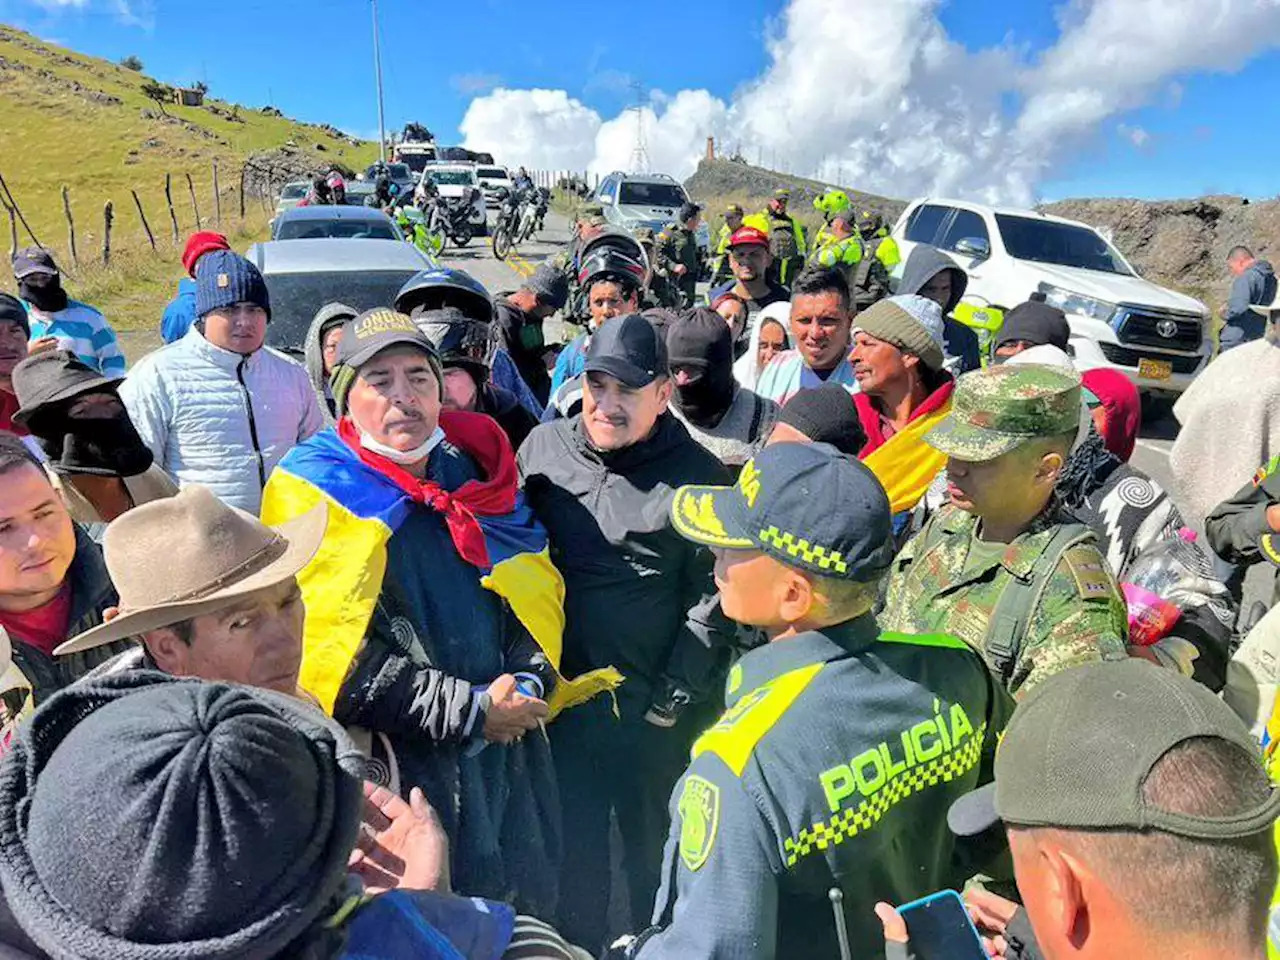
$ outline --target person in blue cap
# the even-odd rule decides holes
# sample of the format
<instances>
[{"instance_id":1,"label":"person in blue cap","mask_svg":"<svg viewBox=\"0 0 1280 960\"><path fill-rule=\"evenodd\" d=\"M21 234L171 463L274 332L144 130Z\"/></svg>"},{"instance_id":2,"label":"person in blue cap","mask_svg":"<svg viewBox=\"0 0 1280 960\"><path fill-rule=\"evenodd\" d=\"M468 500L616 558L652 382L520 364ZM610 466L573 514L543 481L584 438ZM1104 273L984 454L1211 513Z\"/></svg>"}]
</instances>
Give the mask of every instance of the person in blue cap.
<instances>
[{"instance_id":1,"label":"person in blue cap","mask_svg":"<svg viewBox=\"0 0 1280 960\"><path fill-rule=\"evenodd\" d=\"M743 655L726 679L726 714L695 743L690 764L670 796L671 825L651 927L615 951L644 960L679 957L770 958L782 956L837 957L842 938L861 956L878 956L884 943L873 909L877 901L900 903L964 882L966 874L945 819L950 803L990 777L991 760L1009 701L991 682L980 657L956 637L882 633L871 611L893 555L889 501L869 469L823 444L781 443L769 446L746 465L734 487L682 487L670 508L673 524L683 536L716 552L715 576L725 616L762 629L771 641Z\"/></svg>"}]
</instances>

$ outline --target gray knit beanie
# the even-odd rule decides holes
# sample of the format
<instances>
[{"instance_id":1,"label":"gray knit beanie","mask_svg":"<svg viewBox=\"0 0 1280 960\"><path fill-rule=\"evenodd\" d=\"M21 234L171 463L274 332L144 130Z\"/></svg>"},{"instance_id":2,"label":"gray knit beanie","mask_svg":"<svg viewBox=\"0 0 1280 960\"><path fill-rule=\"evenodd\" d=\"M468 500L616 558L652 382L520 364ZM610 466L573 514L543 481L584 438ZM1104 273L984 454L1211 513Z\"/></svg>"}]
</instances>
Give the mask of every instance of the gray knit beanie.
<instances>
[{"instance_id":1,"label":"gray knit beanie","mask_svg":"<svg viewBox=\"0 0 1280 960\"><path fill-rule=\"evenodd\" d=\"M854 327L920 358L925 367L935 372L940 371L944 365L943 332L944 327L941 308L936 302L917 295L901 295L880 301L855 317Z\"/></svg>"},{"instance_id":2,"label":"gray knit beanie","mask_svg":"<svg viewBox=\"0 0 1280 960\"><path fill-rule=\"evenodd\" d=\"M115 960L171 960L175 958L271 958L315 928L333 907L359 827L363 800L360 781L340 769L357 754L346 735L314 707L295 698L256 689L173 678L141 669L71 686L50 699L32 718L0 765L0 883L9 906L22 929L50 956Z\"/></svg>"}]
</instances>

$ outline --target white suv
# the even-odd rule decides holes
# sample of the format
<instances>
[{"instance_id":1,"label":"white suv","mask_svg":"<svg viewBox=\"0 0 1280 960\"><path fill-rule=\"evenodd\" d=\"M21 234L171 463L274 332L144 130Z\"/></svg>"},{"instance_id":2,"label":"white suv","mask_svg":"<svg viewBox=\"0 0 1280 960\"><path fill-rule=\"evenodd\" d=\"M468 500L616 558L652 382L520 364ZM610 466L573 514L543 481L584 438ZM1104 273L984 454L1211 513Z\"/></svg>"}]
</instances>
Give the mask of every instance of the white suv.
<instances>
[{"instance_id":1,"label":"white suv","mask_svg":"<svg viewBox=\"0 0 1280 960\"><path fill-rule=\"evenodd\" d=\"M991 207L949 200L924 199L911 202L892 231L905 261L916 244L930 244L950 254L969 275L965 300L979 307L991 306L1007 310L1039 293L1066 313L1071 329L1071 345L1078 368L1110 367L1125 373L1144 393L1181 394L1211 357L1212 344L1207 332L1210 313L1203 303L1145 280L1101 234L1084 224L1029 211Z\"/></svg>"}]
</instances>

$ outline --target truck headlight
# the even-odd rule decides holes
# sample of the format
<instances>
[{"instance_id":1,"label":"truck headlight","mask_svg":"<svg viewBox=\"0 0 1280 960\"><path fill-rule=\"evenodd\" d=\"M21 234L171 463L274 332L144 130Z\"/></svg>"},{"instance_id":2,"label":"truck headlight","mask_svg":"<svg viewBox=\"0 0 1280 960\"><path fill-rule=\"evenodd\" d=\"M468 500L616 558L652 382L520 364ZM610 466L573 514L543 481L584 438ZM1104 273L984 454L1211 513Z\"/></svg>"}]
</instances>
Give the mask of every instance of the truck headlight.
<instances>
[{"instance_id":1,"label":"truck headlight","mask_svg":"<svg viewBox=\"0 0 1280 960\"><path fill-rule=\"evenodd\" d=\"M1116 308L1115 304L1082 295L1042 282L1038 287L1039 292L1043 294L1047 303L1060 309L1065 313L1081 315L1104 322L1109 321Z\"/></svg>"}]
</instances>

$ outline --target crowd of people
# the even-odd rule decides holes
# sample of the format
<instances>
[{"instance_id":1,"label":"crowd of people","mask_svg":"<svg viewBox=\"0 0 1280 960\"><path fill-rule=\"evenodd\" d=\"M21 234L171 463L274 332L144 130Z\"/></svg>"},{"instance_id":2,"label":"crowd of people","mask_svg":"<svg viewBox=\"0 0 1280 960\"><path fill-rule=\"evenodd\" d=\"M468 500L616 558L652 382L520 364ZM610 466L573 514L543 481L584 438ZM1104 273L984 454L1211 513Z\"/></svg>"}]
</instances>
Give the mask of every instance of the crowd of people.
<instances>
[{"instance_id":1,"label":"crowd of people","mask_svg":"<svg viewBox=\"0 0 1280 960\"><path fill-rule=\"evenodd\" d=\"M918 245L903 264L881 221L836 190L820 199L826 225L810 241L781 191L759 215L727 209L710 290L699 302L696 204L659 235L623 233L586 206L562 255L498 298L464 272L438 266L413 277L392 302L362 311L336 301L317 311L298 363L264 345L273 305L266 280L215 233L192 236L160 348L129 369L102 314L67 297L48 251L22 250L13 262L20 296L0 296L0 957L615 958L934 957L1263 957L1276 950L1278 793L1267 769L1280 726L1280 621L1240 615L1240 570L1280 558L1280 457L1263 380L1280 330L1260 262L1231 255L1258 337L1215 361L1179 406L1178 501L1130 462L1141 420L1138 391L1122 374L1074 368L1067 316L1039 298L1013 307L989 348L953 316L968 277L945 253ZM963 891L972 951L941 954L900 907L945 890ZM585 329L556 353L542 327L559 313Z\"/></svg>"}]
</instances>

